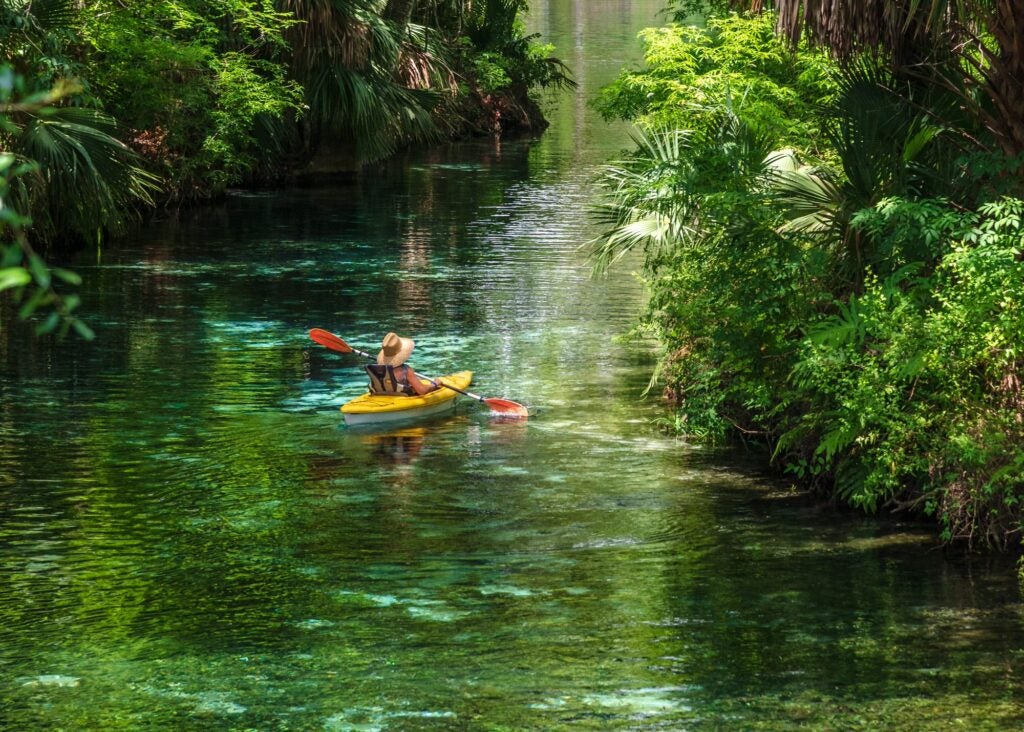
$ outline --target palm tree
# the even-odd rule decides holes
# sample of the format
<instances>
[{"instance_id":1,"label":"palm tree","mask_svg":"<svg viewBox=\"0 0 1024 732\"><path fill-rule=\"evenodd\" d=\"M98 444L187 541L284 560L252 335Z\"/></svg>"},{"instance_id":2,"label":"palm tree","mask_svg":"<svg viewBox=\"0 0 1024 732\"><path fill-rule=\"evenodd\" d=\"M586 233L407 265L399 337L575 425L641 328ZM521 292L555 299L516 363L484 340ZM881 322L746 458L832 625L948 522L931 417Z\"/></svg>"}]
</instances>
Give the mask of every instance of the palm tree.
<instances>
[{"instance_id":1,"label":"palm tree","mask_svg":"<svg viewBox=\"0 0 1024 732\"><path fill-rule=\"evenodd\" d=\"M77 68L67 51L69 28L75 14L75 0L0 0L0 36L4 41L0 51L0 64L8 65L24 80L27 91L43 94L56 85L63 90L64 106L38 108L33 105L4 104L7 122L0 130L0 148L32 166L36 172L19 177L7 193L7 204L31 216L33 237L44 241L59 236L76 235L86 240L98 236L102 230L120 231L139 203L150 203L150 194L155 188L156 178L144 170L140 158L115 137L117 126L113 119L94 109L67 105L77 88L63 77Z\"/></svg>"},{"instance_id":2,"label":"palm tree","mask_svg":"<svg viewBox=\"0 0 1024 732\"><path fill-rule=\"evenodd\" d=\"M628 252L638 248L644 253L647 270L655 270L674 248L700 242L711 234L736 228L747 210L766 187L771 140L741 120L730 105L726 104L718 110L706 129L697 131L659 130L634 133L637 151L628 159L605 167L598 180L606 195L594 213L595 220L605 230L588 244L596 273L602 272Z\"/></svg>"},{"instance_id":3,"label":"palm tree","mask_svg":"<svg viewBox=\"0 0 1024 732\"><path fill-rule=\"evenodd\" d=\"M421 34L417 39L422 43L413 62L408 46L411 27L408 20L414 5L388 4L394 18L384 19L372 0L279 0L279 7L304 21L290 29L288 37L293 49L292 74L305 87L310 129L309 148L316 149L323 141L336 149L346 150L355 162L385 157L403 142L432 139L438 132L430 113L438 98L437 89L447 82L444 65L432 51L429 39Z\"/></svg>"},{"instance_id":4,"label":"palm tree","mask_svg":"<svg viewBox=\"0 0 1024 732\"><path fill-rule=\"evenodd\" d=\"M951 132L936 123L930 111L943 106L943 99L930 98L926 103L915 97L915 90L867 57L847 67L841 75L836 101L826 111L825 137L839 157L839 171L823 165L804 165L789 151L778 151L769 158L774 201L781 204L786 220L780 231L809 235L828 248L837 273L846 288L859 289L868 269L884 275L913 260L931 264L937 253L881 251L873 240L850 224L855 214L893 196L913 199L947 197L967 201L961 188L964 178L956 157L960 154Z\"/></svg>"},{"instance_id":5,"label":"palm tree","mask_svg":"<svg viewBox=\"0 0 1024 732\"><path fill-rule=\"evenodd\" d=\"M881 51L889 56L897 68L920 75L961 92L1006 154L1013 156L1024 153L1024 32L1019 0L913 0L907 3L885 0L775 0L779 29L795 44L807 33L812 41L827 46L843 60L862 50ZM967 71L952 75L949 59ZM984 103L971 93L979 87L986 99Z\"/></svg>"}]
</instances>

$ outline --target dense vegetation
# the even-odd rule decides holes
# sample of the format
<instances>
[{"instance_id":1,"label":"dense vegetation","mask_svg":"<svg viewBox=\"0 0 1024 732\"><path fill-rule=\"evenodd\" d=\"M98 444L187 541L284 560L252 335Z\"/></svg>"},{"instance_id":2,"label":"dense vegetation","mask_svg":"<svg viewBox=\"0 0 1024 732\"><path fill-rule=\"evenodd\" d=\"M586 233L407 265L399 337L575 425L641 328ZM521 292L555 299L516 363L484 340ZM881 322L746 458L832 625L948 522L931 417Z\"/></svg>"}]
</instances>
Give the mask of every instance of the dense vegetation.
<instances>
[{"instance_id":1,"label":"dense vegetation","mask_svg":"<svg viewBox=\"0 0 1024 732\"><path fill-rule=\"evenodd\" d=\"M532 87L570 83L562 65L523 31L518 19L526 0L165 0L128 4L117 0L0 0L0 291L18 301L22 319L44 308L40 332L73 327L86 336L89 329L73 317L76 297L60 297L53 284L75 285L75 274L47 267L39 253L54 241L93 241L119 232L154 203L215 197L229 186L274 181L301 175L353 171L408 144L424 144L452 136L543 126L543 118L528 94Z\"/></svg>"},{"instance_id":2,"label":"dense vegetation","mask_svg":"<svg viewBox=\"0 0 1024 732\"><path fill-rule=\"evenodd\" d=\"M648 322L665 345L659 376L676 408L673 428L694 438L714 441L735 433L767 441L779 466L818 489L862 509L909 509L937 517L946 540L1005 547L1019 544L1024 514L1024 422L1020 344L1024 342L1024 149L1022 96L1006 79L1019 78L1024 30L1013 24L1011 3L914 3L908 6L871 0L825 3L785 0L757 15L730 14L721 6L702 29L679 24L646 32L646 69L624 73L599 100L604 114L636 121L638 149L604 171L605 202L597 214L606 229L592 245L599 270L633 247L642 250L651 294Z\"/></svg>"}]
</instances>

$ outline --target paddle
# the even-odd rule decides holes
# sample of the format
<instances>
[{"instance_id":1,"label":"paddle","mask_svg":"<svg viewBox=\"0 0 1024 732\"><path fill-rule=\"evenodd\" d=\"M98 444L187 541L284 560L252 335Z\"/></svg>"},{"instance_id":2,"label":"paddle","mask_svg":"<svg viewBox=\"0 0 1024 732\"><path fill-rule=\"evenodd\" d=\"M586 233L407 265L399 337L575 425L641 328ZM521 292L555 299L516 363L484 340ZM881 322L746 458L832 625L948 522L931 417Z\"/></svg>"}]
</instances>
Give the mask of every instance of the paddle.
<instances>
[{"instance_id":1,"label":"paddle","mask_svg":"<svg viewBox=\"0 0 1024 732\"><path fill-rule=\"evenodd\" d=\"M426 376L413 372L416 377L426 379L436 386L446 388L474 399L488 405L492 412L505 416L526 418L530 415L526 407L516 402L500 398L485 398ZM364 351L352 347L339 337L323 329L315 328L309 331L310 339L331 350L342 353L355 353L376 362L376 357Z\"/></svg>"}]
</instances>

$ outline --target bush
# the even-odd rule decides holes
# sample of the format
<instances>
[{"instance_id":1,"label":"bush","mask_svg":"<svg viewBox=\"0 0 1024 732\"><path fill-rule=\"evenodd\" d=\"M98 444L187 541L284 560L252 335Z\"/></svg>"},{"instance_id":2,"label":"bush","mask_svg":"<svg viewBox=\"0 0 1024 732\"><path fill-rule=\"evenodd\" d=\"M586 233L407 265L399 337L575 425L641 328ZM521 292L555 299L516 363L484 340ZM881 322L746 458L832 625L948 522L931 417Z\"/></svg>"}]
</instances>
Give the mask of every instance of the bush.
<instances>
[{"instance_id":1,"label":"bush","mask_svg":"<svg viewBox=\"0 0 1024 732\"><path fill-rule=\"evenodd\" d=\"M866 511L887 507L919 511L938 517L946 540L1007 547L1021 539L1024 495L1024 411L1019 344L1024 343L1024 200L1019 199L1021 160L976 152L985 131L962 125L946 91L897 74L867 59L834 70L817 54L785 52L773 37L771 19L729 18L709 22L709 30L675 27L647 32L649 69L624 76L603 95L603 110L641 122L636 152L606 167L600 179L607 196L596 217L605 230L591 245L598 270L632 248L642 249L651 296L647 322L665 346L658 374L676 408L669 427L709 442L737 434L756 435L774 447L775 462L808 484ZM820 127L804 118L814 99L833 96ZM819 146L817 162L803 165L797 152Z\"/></svg>"},{"instance_id":2,"label":"bush","mask_svg":"<svg viewBox=\"0 0 1024 732\"><path fill-rule=\"evenodd\" d=\"M829 101L835 93L835 66L823 53L802 47L793 52L774 33L773 15L741 16L735 14L708 20L706 28L676 25L645 30L641 35L645 43L645 70L626 73L602 91L597 105L604 117L628 119L650 128L670 127L704 129L715 120L713 110L728 103L744 122L760 132L810 151L819 151L819 106Z\"/></svg>"},{"instance_id":3,"label":"bush","mask_svg":"<svg viewBox=\"0 0 1024 732\"><path fill-rule=\"evenodd\" d=\"M902 248L912 239L939 235L950 242L950 250L930 276L918 277L911 265L882 281L870 279L863 294L851 296L836 315L815 324L803 344L791 378L807 409L778 444L792 471L834 478L838 496L869 511L883 504L921 508L940 517L946 539L979 542L1004 547L1020 537L1024 486L1024 426L1020 418L1022 406L1020 344L1024 342L1024 266L1020 244L1024 241L1024 201L1006 198L982 205L977 213L959 211L945 202L889 200L857 216L855 225Z\"/></svg>"}]
</instances>

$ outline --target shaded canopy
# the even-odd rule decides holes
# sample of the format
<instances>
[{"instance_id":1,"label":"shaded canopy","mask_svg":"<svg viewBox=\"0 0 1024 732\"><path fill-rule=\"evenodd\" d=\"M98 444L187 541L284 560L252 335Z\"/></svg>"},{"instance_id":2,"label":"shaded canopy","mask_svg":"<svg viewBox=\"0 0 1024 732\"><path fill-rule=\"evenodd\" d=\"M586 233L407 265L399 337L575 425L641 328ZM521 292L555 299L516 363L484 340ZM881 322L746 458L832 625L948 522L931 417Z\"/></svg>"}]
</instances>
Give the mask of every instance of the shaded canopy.
<instances>
[{"instance_id":1,"label":"shaded canopy","mask_svg":"<svg viewBox=\"0 0 1024 732\"><path fill-rule=\"evenodd\" d=\"M987 100L977 105L976 112L1006 153L1013 155L1024 152L1024 16L1019 7L1019 0L774 0L779 31L796 44L805 34L813 42L827 47L843 60L862 50L883 52L898 67L912 69L934 69L952 59L962 70L961 79L954 80L940 73L937 77L943 84L959 86L968 99L972 88L980 88Z\"/></svg>"}]
</instances>

